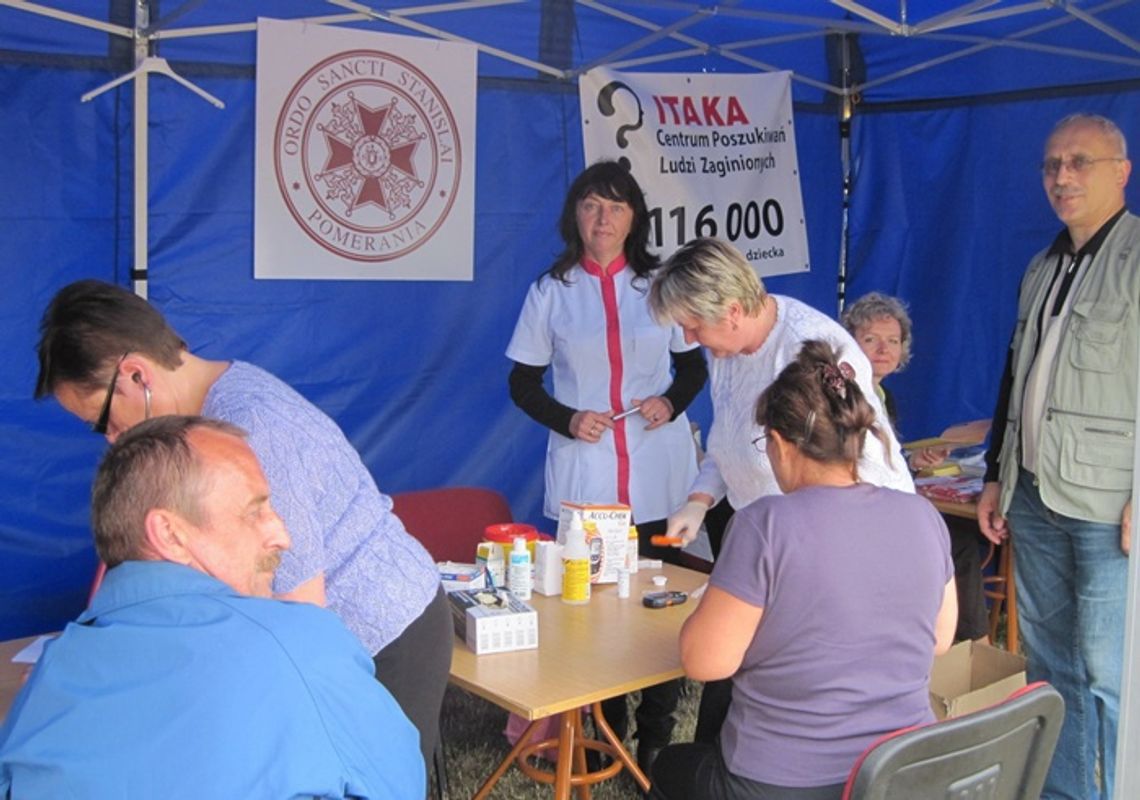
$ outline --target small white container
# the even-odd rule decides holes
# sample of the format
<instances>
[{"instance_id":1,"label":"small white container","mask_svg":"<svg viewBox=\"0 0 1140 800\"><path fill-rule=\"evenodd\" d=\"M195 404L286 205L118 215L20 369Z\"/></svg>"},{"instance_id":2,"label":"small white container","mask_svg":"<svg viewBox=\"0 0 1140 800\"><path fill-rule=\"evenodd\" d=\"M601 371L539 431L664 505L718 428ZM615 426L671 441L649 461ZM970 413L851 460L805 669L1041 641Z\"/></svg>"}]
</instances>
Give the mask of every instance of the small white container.
<instances>
[{"instance_id":1,"label":"small white container","mask_svg":"<svg viewBox=\"0 0 1140 800\"><path fill-rule=\"evenodd\" d=\"M618 588L618 597L622 600L630 597L630 571L624 568L619 570L617 586Z\"/></svg>"},{"instance_id":2,"label":"small white container","mask_svg":"<svg viewBox=\"0 0 1140 800\"><path fill-rule=\"evenodd\" d=\"M511 594L521 600L527 600L531 598L533 580L530 552L525 538L520 536L514 539L514 544L509 556L508 583Z\"/></svg>"}]
</instances>

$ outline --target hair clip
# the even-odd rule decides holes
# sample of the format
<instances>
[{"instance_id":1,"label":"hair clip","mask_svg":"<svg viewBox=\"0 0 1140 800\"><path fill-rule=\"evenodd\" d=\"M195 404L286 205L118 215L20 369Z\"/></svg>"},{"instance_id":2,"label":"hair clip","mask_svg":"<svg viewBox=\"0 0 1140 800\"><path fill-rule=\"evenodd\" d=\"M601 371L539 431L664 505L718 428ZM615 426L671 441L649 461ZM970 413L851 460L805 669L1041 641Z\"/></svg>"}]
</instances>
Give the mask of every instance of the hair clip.
<instances>
[{"instance_id":1,"label":"hair clip","mask_svg":"<svg viewBox=\"0 0 1140 800\"><path fill-rule=\"evenodd\" d=\"M852 380L855 375L854 370L848 362L839 362L838 365L826 364L822 366L821 373L823 384L841 399L846 399L847 395L846 388L846 382Z\"/></svg>"},{"instance_id":2,"label":"hair clip","mask_svg":"<svg viewBox=\"0 0 1140 800\"><path fill-rule=\"evenodd\" d=\"M816 412L812 409L806 417L802 443L806 444L810 440L817 417Z\"/></svg>"}]
</instances>

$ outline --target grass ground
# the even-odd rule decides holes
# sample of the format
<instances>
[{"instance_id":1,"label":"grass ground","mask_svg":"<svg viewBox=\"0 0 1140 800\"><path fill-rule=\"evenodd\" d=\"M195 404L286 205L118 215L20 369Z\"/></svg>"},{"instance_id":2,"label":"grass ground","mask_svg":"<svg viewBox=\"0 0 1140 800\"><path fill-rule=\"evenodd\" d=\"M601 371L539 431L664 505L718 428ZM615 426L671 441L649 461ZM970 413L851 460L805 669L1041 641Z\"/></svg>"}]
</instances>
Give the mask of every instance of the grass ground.
<instances>
[{"instance_id":1,"label":"grass ground","mask_svg":"<svg viewBox=\"0 0 1140 800\"><path fill-rule=\"evenodd\" d=\"M449 800L466 800L474 795L482 783L511 749L503 734L507 719L507 711L453 686L448 688L442 715L442 730L447 766ZM512 766L490 795L490 800L548 800L552 794L551 786L534 782ZM677 714L678 721L673 741L691 741L694 733L701 684L686 681ZM595 785L591 793L594 800L638 800L641 796L633 780L623 771L617 778Z\"/></svg>"}]
</instances>

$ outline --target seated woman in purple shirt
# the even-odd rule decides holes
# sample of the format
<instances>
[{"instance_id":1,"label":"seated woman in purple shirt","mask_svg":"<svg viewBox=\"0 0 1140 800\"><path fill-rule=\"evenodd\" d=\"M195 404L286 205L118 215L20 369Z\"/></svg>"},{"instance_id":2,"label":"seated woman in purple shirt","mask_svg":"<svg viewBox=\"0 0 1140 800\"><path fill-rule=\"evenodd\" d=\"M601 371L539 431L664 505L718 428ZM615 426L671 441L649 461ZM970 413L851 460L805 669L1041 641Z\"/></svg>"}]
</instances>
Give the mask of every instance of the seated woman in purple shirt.
<instances>
[{"instance_id":1,"label":"seated woman in purple shirt","mask_svg":"<svg viewBox=\"0 0 1140 800\"><path fill-rule=\"evenodd\" d=\"M732 702L718 742L673 745L662 752L653 769L652 798L718 800L830 800L840 797L846 776L859 754L880 735L899 728L934 721L927 689L933 657L951 646L958 608L947 534L941 517L925 498L859 482L856 465L866 435L883 436L849 366L824 342L810 341L758 399L755 421L766 431L754 444L765 449L783 495L764 497L736 512L702 601L682 629L680 644L685 673L697 680L733 678Z\"/></svg>"}]
</instances>

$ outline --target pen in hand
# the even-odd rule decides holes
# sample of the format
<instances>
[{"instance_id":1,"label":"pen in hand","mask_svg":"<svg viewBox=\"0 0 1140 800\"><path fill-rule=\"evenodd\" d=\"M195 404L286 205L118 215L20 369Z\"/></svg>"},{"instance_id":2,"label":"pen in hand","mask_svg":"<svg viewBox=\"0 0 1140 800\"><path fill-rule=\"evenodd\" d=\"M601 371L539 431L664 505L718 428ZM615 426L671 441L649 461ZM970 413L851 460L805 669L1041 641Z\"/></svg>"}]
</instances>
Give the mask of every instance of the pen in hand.
<instances>
[{"instance_id":1,"label":"pen in hand","mask_svg":"<svg viewBox=\"0 0 1140 800\"><path fill-rule=\"evenodd\" d=\"M612 418L613 421L617 421L623 419L636 413L640 410L639 404L616 414Z\"/></svg>"}]
</instances>

